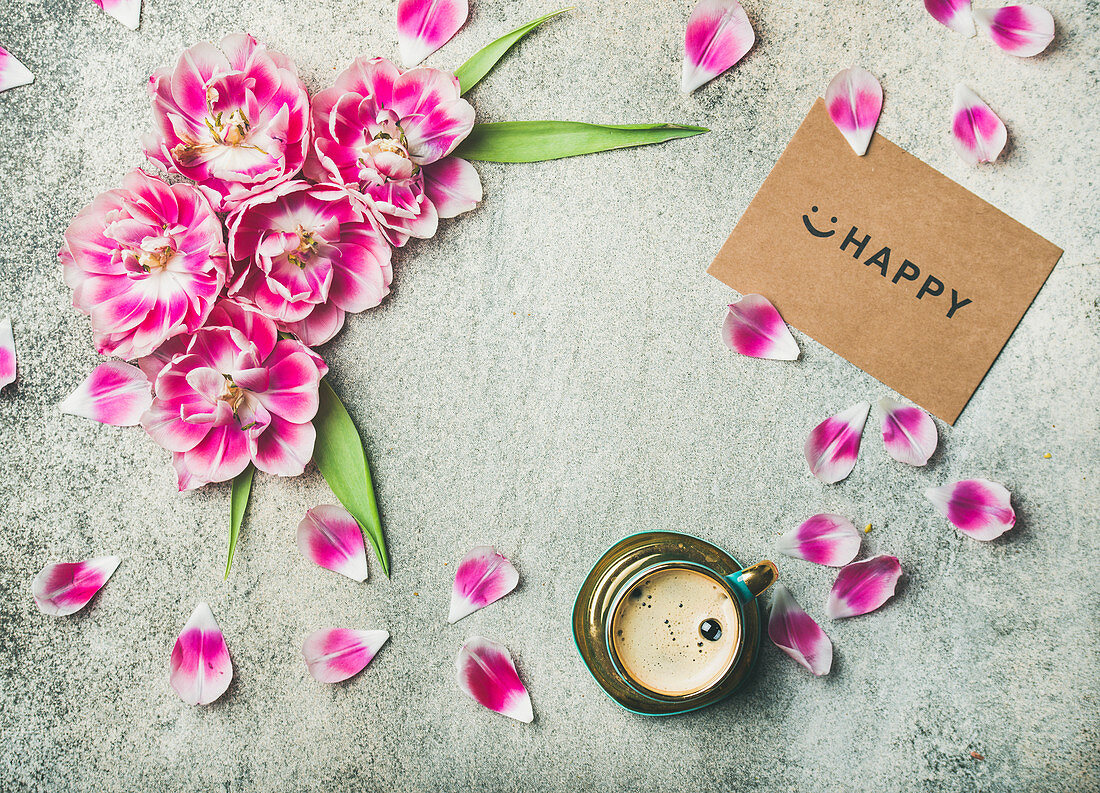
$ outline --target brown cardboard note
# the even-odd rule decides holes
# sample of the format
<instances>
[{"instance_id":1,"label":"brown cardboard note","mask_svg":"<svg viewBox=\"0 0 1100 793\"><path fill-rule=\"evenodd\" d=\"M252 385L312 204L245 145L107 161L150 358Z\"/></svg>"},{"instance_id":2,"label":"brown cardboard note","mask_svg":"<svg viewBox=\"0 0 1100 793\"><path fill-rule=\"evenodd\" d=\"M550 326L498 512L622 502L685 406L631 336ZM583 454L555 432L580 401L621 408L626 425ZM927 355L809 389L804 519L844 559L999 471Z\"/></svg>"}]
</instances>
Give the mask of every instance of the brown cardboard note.
<instances>
[{"instance_id":1,"label":"brown cardboard note","mask_svg":"<svg viewBox=\"0 0 1100 793\"><path fill-rule=\"evenodd\" d=\"M856 156L829 118L820 98L811 110L707 271L741 293L761 293L774 303L786 321L949 423L954 423L1060 257L1063 251L876 133L865 156Z\"/></svg>"}]
</instances>

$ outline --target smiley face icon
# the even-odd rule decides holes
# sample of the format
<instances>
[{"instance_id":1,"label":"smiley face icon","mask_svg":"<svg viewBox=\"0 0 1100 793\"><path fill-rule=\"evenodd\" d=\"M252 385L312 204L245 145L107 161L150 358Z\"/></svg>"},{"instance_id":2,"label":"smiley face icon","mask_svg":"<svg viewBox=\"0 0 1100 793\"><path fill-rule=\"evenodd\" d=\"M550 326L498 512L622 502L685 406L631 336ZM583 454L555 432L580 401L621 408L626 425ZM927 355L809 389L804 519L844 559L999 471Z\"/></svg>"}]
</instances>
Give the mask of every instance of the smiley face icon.
<instances>
[{"instance_id":1,"label":"smiley face icon","mask_svg":"<svg viewBox=\"0 0 1100 793\"><path fill-rule=\"evenodd\" d=\"M812 224L808 215L804 214L802 217L804 224L809 232L816 237L822 238L826 238L835 234L835 229L831 229L826 231L819 230ZM811 213L817 213L820 209L816 206L811 206ZM837 217L833 216L829 221L834 225L837 221Z\"/></svg>"}]
</instances>

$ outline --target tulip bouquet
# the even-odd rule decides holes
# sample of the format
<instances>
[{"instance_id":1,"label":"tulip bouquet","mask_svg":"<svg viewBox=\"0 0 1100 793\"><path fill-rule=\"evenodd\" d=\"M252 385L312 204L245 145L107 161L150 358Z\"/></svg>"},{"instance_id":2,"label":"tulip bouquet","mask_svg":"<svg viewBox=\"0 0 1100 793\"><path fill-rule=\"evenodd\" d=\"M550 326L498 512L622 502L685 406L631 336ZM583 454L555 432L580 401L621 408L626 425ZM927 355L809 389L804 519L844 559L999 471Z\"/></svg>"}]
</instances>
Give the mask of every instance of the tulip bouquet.
<instances>
[{"instance_id":1,"label":"tulip bouquet","mask_svg":"<svg viewBox=\"0 0 1100 793\"><path fill-rule=\"evenodd\" d=\"M310 97L291 60L244 33L193 46L149 79L154 128L142 140L147 158L170 175L168 180L136 169L80 212L67 229L59 256L75 307L89 316L96 352L119 359L100 364L61 409L113 425L137 425L170 454L181 492L232 479L228 572L256 470L281 476L298 476L312 459L336 495L364 529L387 575L389 563L363 444L346 410L324 379L328 366L314 348L334 338L350 314L376 306L389 294L394 253L411 238L431 238L440 222L476 208L483 190L472 161L530 162L653 143L704 133L702 128L664 124L612 126L564 122L475 123L475 109L464 97L520 39L559 12L534 20L491 43L453 73L417 64L448 40L466 20L460 3L401 1L397 27L406 70L383 58L358 57L329 87Z\"/></svg>"}]
</instances>

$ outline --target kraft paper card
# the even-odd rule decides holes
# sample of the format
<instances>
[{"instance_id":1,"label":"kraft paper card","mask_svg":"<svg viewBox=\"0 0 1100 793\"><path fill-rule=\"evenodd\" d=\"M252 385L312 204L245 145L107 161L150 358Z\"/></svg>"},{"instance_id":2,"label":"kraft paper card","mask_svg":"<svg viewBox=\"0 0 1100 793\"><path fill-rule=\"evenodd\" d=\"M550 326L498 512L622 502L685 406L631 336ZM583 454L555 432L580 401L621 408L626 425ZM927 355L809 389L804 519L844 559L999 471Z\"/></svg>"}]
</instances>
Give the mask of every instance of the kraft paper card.
<instances>
[{"instance_id":1,"label":"kraft paper card","mask_svg":"<svg viewBox=\"0 0 1100 793\"><path fill-rule=\"evenodd\" d=\"M759 293L770 299L788 322L935 415L953 425L1062 254L1060 249L876 133L865 156L857 157L831 121L819 98L707 271L741 293Z\"/></svg>"}]
</instances>

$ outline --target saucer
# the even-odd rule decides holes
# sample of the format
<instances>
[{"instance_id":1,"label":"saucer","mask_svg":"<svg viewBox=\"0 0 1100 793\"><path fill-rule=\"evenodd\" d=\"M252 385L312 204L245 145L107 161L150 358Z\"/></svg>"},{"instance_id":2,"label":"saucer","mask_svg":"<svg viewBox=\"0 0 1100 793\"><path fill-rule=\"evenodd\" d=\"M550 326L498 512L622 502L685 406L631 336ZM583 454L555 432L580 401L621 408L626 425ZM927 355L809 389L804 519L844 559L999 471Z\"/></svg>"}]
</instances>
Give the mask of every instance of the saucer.
<instances>
[{"instance_id":1,"label":"saucer","mask_svg":"<svg viewBox=\"0 0 1100 793\"><path fill-rule=\"evenodd\" d=\"M711 543L682 533L665 531L653 531L636 534L622 539L605 552L595 564L580 588L573 608L572 629L578 652L595 681L612 700L627 710L642 715L671 715L689 712L722 700L738 689L749 676L760 653L762 615L758 599L743 608L744 645L736 665L719 687L676 702L657 702L644 697L624 682L615 671L604 640L605 618L616 590L643 568L656 562L672 559L695 562L724 575L736 573L744 567L739 561Z\"/></svg>"}]
</instances>

